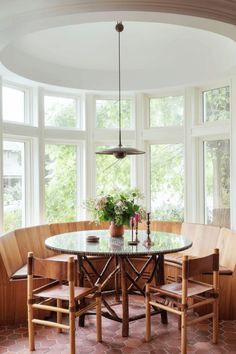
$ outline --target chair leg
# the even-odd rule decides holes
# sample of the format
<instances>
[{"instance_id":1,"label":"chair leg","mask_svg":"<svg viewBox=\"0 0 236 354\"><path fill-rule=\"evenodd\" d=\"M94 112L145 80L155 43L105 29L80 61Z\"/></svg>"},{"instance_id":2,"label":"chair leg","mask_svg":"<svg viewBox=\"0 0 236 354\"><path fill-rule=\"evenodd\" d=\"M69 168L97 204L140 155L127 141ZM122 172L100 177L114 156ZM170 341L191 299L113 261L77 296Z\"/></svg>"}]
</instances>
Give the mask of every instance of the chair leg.
<instances>
[{"instance_id":1,"label":"chair leg","mask_svg":"<svg viewBox=\"0 0 236 354\"><path fill-rule=\"evenodd\" d=\"M184 310L181 315L181 354L186 354L187 352L187 314L185 310Z\"/></svg>"},{"instance_id":2,"label":"chair leg","mask_svg":"<svg viewBox=\"0 0 236 354\"><path fill-rule=\"evenodd\" d=\"M61 312L57 312L57 323L61 324L62 322L62 314ZM58 299L57 300L57 307L60 308L62 307L62 300ZM57 332L60 333L62 333L62 329L61 328L57 328Z\"/></svg>"},{"instance_id":3,"label":"chair leg","mask_svg":"<svg viewBox=\"0 0 236 354\"><path fill-rule=\"evenodd\" d=\"M33 309L31 304L29 304L28 307L28 329L29 345L29 349L30 351L34 351L35 350L35 346L34 329L34 325L32 321L33 319Z\"/></svg>"},{"instance_id":4,"label":"chair leg","mask_svg":"<svg viewBox=\"0 0 236 354\"><path fill-rule=\"evenodd\" d=\"M98 342L102 342L102 325L101 308L101 293L100 291L96 299L96 322L97 336L97 340Z\"/></svg>"},{"instance_id":5,"label":"chair leg","mask_svg":"<svg viewBox=\"0 0 236 354\"><path fill-rule=\"evenodd\" d=\"M148 285L146 287L146 296L145 300L146 304L146 337L145 335L146 342L149 342L151 339L151 307L149 302L150 300L150 295Z\"/></svg>"},{"instance_id":6,"label":"chair leg","mask_svg":"<svg viewBox=\"0 0 236 354\"><path fill-rule=\"evenodd\" d=\"M69 330L70 338L70 354L75 354L75 311L76 310L72 309L69 314L69 320L70 332Z\"/></svg>"},{"instance_id":7,"label":"chair leg","mask_svg":"<svg viewBox=\"0 0 236 354\"><path fill-rule=\"evenodd\" d=\"M179 314L178 319L178 329L181 330L181 317Z\"/></svg>"},{"instance_id":8,"label":"chair leg","mask_svg":"<svg viewBox=\"0 0 236 354\"><path fill-rule=\"evenodd\" d=\"M218 328L219 318L219 314L218 299L216 299L213 304L213 337L212 339L214 344L216 344L218 341Z\"/></svg>"}]
</instances>

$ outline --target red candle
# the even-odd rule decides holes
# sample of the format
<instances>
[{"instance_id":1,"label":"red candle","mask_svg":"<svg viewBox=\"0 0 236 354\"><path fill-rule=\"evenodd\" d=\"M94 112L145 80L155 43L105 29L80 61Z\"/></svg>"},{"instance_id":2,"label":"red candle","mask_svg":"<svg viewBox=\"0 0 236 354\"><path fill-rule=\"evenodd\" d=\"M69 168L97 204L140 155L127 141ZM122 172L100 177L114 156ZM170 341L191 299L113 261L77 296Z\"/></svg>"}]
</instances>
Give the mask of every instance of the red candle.
<instances>
[{"instance_id":1,"label":"red candle","mask_svg":"<svg viewBox=\"0 0 236 354\"><path fill-rule=\"evenodd\" d=\"M139 214L137 213L135 213L135 220L137 224L139 221Z\"/></svg>"},{"instance_id":2,"label":"red candle","mask_svg":"<svg viewBox=\"0 0 236 354\"><path fill-rule=\"evenodd\" d=\"M130 219L130 227L133 227L134 225L134 218L132 216Z\"/></svg>"}]
</instances>

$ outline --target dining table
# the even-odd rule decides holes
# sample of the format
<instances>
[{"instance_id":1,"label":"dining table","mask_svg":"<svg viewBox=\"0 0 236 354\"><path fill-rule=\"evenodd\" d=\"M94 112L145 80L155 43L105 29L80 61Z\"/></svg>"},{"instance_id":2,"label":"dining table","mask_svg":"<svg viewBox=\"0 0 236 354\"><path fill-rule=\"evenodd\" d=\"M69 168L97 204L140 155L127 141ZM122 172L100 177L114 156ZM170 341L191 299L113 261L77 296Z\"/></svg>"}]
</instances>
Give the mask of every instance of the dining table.
<instances>
[{"instance_id":1,"label":"dining table","mask_svg":"<svg viewBox=\"0 0 236 354\"><path fill-rule=\"evenodd\" d=\"M185 250L192 246L192 241L181 235L167 232L151 231L149 235L143 230L138 232L138 242L135 246L130 244L131 238L131 231L127 229L122 237L111 237L108 230L87 230L64 233L52 236L45 240L46 247L57 252L69 254L77 255L78 276L79 286L84 286L85 278L92 285L90 286L101 284L102 292L102 299L104 306L103 316L122 323L122 337L129 337L129 322L145 317L145 313L140 313L133 316L129 316L129 297L133 294L145 296L145 285L140 285L141 278L145 273L145 282L153 282L157 285L164 285L164 255ZM122 313L119 315L107 300L107 293L104 289L109 281L114 278L114 289L112 290L117 299L121 296ZM98 257L103 256L106 260L104 266L100 271L94 266L93 261L94 256ZM167 323L167 312L160 310L153 310L152 314L161 313L161 319L163 323ZM134 261L138 258L142 260L142 268L137 269ZM95 279L91 277L88 266L95 275ZM113 263L112 270L108 271L111 267Z\"/></svg>"}]
</instances>

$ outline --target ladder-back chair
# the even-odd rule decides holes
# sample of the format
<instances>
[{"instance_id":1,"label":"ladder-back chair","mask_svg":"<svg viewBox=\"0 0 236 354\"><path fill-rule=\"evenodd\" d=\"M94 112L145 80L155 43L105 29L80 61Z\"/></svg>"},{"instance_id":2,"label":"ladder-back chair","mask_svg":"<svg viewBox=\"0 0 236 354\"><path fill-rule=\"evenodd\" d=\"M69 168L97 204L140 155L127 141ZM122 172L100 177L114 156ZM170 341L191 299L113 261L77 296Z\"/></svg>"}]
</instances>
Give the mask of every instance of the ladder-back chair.
<instances>
[{"instance_id":1,"label":"ladder-back chair","mask_svg":"<svg viewBox=\"0 0 236 354\"><path fill-rule=\"evenodd\" d=\"M101 289L99 285L92 288L88 288L75 286L75 281L77 277L74 257L70 256L67 262L58 262L54 260L35 258L31 251L28 255L27 299L28 301L28 323L29 345L29 350L35 350L34 329L35 324L46 326L56 327L60 333L63 329L69 330L70 342L70 354L75 354L75 318L80 316L92 308L96 308L97 341L102 342L101 317ZM57 322L35 318L34 313L34 309L56 312L57 316ZM33 276L38 276L50 279L50 283L39 288L33 289ZM68 324L62 324L62 314L69 315L69 320ZM88 305L84 306L80 309L79 302L88 297ZM62 301L68 304L67 308L62 307ZM56 306L53 306L52 301L56 301Z\"/></svg>"},{"instance_id":2,"label":"ladder-back chair","mask_svg":"<svg viewBox=\"0 0 236 354\"><path fill-rule=\"evenodd\" d=\"M217 343L218 335L218 312L219 290L219 250L215 249L214 253L205 257L193 259L188 259L188 256L183 256L182 275L181 281L160 286L153 286L150 284L146 284L146 341L150 341L151 337L151 306L165 310L180 316L181 322L181 354L187 354L187 326L211 318L213 319L213 343ZM187 320L187 311L207 304L212 304L213 307L212 312L190 320ZM213 275L213 284L208 284L193 280L192 277L205 273L212 273Z\"/></svg>"}]
</instances>

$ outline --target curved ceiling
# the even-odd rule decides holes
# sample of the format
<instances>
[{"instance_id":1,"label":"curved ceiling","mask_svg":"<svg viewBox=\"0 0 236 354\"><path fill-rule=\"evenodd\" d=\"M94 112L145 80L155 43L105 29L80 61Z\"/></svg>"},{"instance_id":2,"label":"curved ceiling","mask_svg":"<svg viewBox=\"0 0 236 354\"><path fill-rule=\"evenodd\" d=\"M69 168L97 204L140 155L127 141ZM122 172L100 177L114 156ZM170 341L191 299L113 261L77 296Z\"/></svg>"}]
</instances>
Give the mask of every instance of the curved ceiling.
<instances>
[{"instance_id":1,"label":"curved ceiling","mask_svg":"<svg viewBox=\"0 0 236 354\"><path fill-rule=\"evenodd\" d=\"M100 90L117 90L117 34L114 28L117 19L124 21L125 29L121 36L122 89L129 90L157 89L165 87L194 84L219 79L235 71L236 56L235 31L236 6L227 0L217 1L205 1L204 6L192 0L149 1L145 2L135 1L85 1L41 0L36 3L28 0L14 0L15 6L10 6L2 0L0 19L0 60L8 69L24 77L44 83L74 88ZM174 14L202 16L211 20L202 19L198 17L183 16Z\"/></svg>"}]
</instances>

